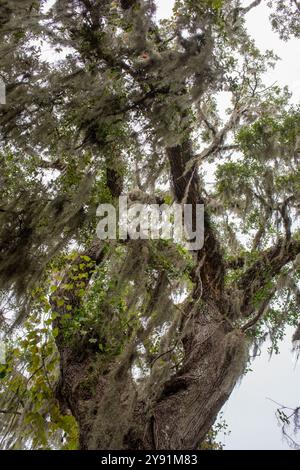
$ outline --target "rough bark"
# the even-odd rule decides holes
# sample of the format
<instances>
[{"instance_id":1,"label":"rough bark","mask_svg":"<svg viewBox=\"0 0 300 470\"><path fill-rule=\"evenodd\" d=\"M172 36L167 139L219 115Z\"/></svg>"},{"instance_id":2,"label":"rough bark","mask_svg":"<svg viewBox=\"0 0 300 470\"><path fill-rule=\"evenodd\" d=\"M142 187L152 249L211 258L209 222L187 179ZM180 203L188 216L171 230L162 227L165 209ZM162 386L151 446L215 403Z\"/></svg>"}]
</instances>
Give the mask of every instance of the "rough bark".
<instances>
[{"instance_id":1,"label":"rough bark","mask_svg":"<svg viewBox=\"0 0 300 470\"><path fill-rule=\"evenodd\" d=\"M61 358L61 379L58 389L58 399L72 411L80 427L80 449L196 449L203 440L213 424L220 410L230 395L236 382L243 371L247 357L247 343L243 334L238 330L232 330L212 300L200 305L192 330L184 339L185 359L182 369L170 380L165 385L162 392L150 409L144 400L139 400L130 379L124 371L120 370L113 376L109 373L97 375L93 367L95 363L95 352L86 345L77 345L76 350L64 347L58 342Z\"/></svg>"},{"instance_id":2,"label":"rough bark","mask_svg":"<svg viewBox=\"0 0 300 470\"><path fill-rule=\"evenodd\" d=\"M207 213L205 219L205 241L203 249L194 254L195 267L191 275L195 288L186 304L180 327L184 356L181 368L176 374L166 379L157 390L148 390L148 395L141 394L130 373L131 358L135 351L129 340L128 347L119 358L104 368L100 366L94 346L87 339L73 338L72 347L64 340L63 326L64 306L57 308L55 298L62 297L75 308L81 302L72 291L65 291L63 287L69 280L67 272L61 287L52 300L54 309L58 314L54 325L60 330L56 340L60 356L61 370L60 381L57 388L57 395L62 407L70 409L80 427L80 449L196 449L204 439L244 370L247 360L249 346L244 331L233 326L234 299L236 291L226 291L224 283L225 265L219 243ZM239 287L244 289L244 300L238 313L240 320L252 314L251 302L253 293L280 272L281 268L296 257L300 250L299 242L290 241L269 249L246 271ZM167 149L174 195L178 202L187 202L191 204L204 203L195 165L188 169L188 164L193 158L190 142L186 142L179 146ZM105 255L104 249L99 241L95 241L85 255L92 259L95 264L101 263ZM116 186L112 176L112 193L116 198L121 190L122 184ZM87 264L85 284L86 288L94 270ZM73 263L81 263L80 257Z\"/></svg>"},{"instance_id":3,"label":"rough bark","mask_svg":"<svg viewBox=\"0 0 300 470\"><path fill-rule=\"evenodd\" d=\"M147 448L162 449L196 449L203 440L213 424L220 410L230 395L236 382L240 376L245 365L247 354L247 345L244 335L237 330L230 330L226 321L220 319L220 313L214 302L210 301L201 305L191 333L184 339L185 359L182 370L166 384L163 391L154 408L151 418L152 428L152 444L149 438L146 444Z\"/></svg>"}]
</instances>

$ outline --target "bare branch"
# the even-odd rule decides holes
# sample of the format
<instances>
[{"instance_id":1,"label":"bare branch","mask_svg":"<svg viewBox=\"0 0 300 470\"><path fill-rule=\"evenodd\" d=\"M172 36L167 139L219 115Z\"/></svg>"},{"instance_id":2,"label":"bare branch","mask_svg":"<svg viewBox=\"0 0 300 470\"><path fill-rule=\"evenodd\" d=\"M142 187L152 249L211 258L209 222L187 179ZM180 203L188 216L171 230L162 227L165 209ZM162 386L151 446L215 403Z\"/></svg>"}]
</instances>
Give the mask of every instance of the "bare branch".
<instances>
[{"instance_id":1,"label":"bare branch","mask_svg":"<svg viewBox=\"0 0 300 470\"><path fill-rule=\"evenodd\" d=\"M214 138L211 144L199 154L195 156L188 162L186 171L189 171L191 167L197 163L201 162L207 158L211 155L220 150L232 150L238 148L235 146L224 146L223 144L225 139L227 135L235 126L244 113L248 110L244 107L240 108L239 109L238 104L233 111L229 119L223 128L215 134Z\"/></svg>"},{"instance_id":2,"label":"bare branch","mask_svg":"<svg viewBox=\"0 0 300 470\"><path fill-rule=\"evenodd\" d=\"M242 331L245 332L257 324L259 320L263 317L267 310L269 306L272 299L276 292L276 288L273 288L270 293L264 301L263 301L261 306L258 311L257 315L242 327Z\"/></svg>"},{"instance_id":3,"label":"bare branch","mask_svg":"<svg viewBox=\"0 0 300 470\"><path fill-rule=\"evenodd\" d=\"M241 11L244 15L251 11L254 8L260 5L262 0L254 0L249 6L241 9Z\"/></svg>"},{"instance_id":4,"label":"bare branch","mask_svg":"<svg viewBox=\"0 0 300 470\"><path fill-rule=\"evenodd\" d=\"M204 123L211 133L215 136L217 134L217 130L211 123L208 119L205 114L201 108L200 106L198 109L198 111L200 116Z\"/></svg>"}]
</instances>

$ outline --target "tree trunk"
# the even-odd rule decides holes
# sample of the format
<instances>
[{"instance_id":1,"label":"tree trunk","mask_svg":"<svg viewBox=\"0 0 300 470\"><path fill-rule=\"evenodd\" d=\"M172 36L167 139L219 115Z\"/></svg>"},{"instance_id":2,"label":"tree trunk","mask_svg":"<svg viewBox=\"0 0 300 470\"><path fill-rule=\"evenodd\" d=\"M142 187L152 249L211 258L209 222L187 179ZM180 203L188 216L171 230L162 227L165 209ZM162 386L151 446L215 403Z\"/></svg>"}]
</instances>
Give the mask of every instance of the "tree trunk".
<instances>
[{"instance_id":1,"label":"tree trunk","mask_svg":"<svg viewBox=\"0 0 300 470\"><path fill-rule=\"evenodd\" d=\"M181 370L164 384L162 390L154 401L152 396L140 395L126 368L122 366L122 362L110 372L98 371L94 352L85 345L81 354L79 348L75 353L70 349L59 346L61 357L61 379L57 397L71 410L79 425L81 449L144 449L148 450L163 449L197 449L212 426L220 410L230 395L236 382L243 371L247 359L248 347L243 333L230 327L228 321L223 318L215 303L211 300L206 302L201 302L194 320L192 329L183 339L185 358Z\"/></svg>"},{"instance_id":2,"label":"tree trunk","mask_svg":"<svg viewBox=\"0 0 300 470\"><path fill-rule=\"evenodd\" d=\"M201 306L198 316L193 326L193 332L184 341L186 356L183 367L179 374L167 384L163 393L154 410L154 433L156 449L197 449L215 421L219 412L231 393L236 382L244 370L247 358L248 349L244 334L237 330L232 330L225 319L220 321L220 313L212 301Z\"/></svg>"}]
</instances>

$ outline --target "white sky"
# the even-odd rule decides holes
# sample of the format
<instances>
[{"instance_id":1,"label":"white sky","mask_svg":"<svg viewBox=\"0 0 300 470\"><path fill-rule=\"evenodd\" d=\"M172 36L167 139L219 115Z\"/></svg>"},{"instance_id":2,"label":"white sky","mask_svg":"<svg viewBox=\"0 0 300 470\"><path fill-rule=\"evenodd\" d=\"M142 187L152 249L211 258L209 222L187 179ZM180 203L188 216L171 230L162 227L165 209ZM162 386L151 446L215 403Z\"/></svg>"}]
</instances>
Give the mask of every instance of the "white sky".
<instances>
[{"instance_id":1,"label":"white sky","mask_svg":"<svg viewBox=\"0 0 300 470\"><path fill-rule=\"evenodd\" d=\"M300 405L300 368L298 362L295 368L295 358L291 352L291 338L293 331L289 330L285 340L281 344L280 354L270 360L267 351L268 344L263 349L262 355L256 359L251 367L252 371L247 374L242 381L235 389L229 400L223 409L225 419L231 432L229 436L224 438L220 436L221 440L225 445L225 449L243 450L260 449L289 449L288 444L283 441L281 431L277 424L275 413L277 407L270 399L290 407L296 407Z\"/></svg>"},{"instance_id":2,"label":"white sky","mask_svg":"<svg viewBox=\"0 0 300 470\"><path fill-rule=\"evenodd\" d=\"M289 449L287 443L283 441L281 431L277 424L275 415L276 407L268 398L290 407L300 406L300 365L295 366L295 360L291 352L291 339L293 331L289 330L285 340L281 344L281 353L270 360L267 349L270 344L266 344L262 351L262 355L254 361L252 369L235 389L231 397L223 409L224 417L231 432L229 436L219 436L225 444L225 449ZM293 102L300 103L300 62L299 58L300 40L294 39L284 43L273 31L268 20L269 10L264 1L263 4L248 14L247 26L249 31L254 38L260 50L273 49L281 59L274 70L266 74L265 79L267 87L275 82L281 86L287 85L293 93ZM157 0L158 5L157 18L165 18L171 15L174 0ZM244 1L245 5L249 5L249 1Z\"/></svg>"}]
</instances>

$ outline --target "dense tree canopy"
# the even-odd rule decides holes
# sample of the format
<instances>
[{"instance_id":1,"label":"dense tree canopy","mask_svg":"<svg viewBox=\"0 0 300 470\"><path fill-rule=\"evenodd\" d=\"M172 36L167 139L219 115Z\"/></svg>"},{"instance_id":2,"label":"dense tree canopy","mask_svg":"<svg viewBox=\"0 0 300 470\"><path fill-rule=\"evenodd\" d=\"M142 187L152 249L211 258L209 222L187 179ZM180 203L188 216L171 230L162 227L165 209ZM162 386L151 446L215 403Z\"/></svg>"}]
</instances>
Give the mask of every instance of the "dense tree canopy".
<instances>
[{"instance_id":1,"label":"dense tree canopy","mask_svg":"<svg viewBox=\"0 0 300 470\"><path fill-rule=\"evenodd\" d=\"M0 238L1 326L6 346L6 362L0 366L0 439L2 448L83 449L194 449L204 445L219 412L247 366L250 348L258 346L269 334L275 351L287 325L295 326L295 349L300 339L300 236L298 218L300 206L300 108L291 104L290 90L264 84L263 75L277 63L274 51L260 52L247 32L244 18L262 1L216 0L176 0L172 18L157 22L155 0L58 0L54 2L28 0L0 1L0 76L6 86L6 104L0 104ZM202 250L191 252L169 240L124 240L102 241L96 237L96 209L100 203L117 203L119 195L127 195L130 201L171 204L175 202L205 205L205 240ZM300 35L300 2L273 0L269 2L271 25L283 40ZM221 113L220 102L225 95L231 99L229 109Z\"/></svg>"}]
</instances>

